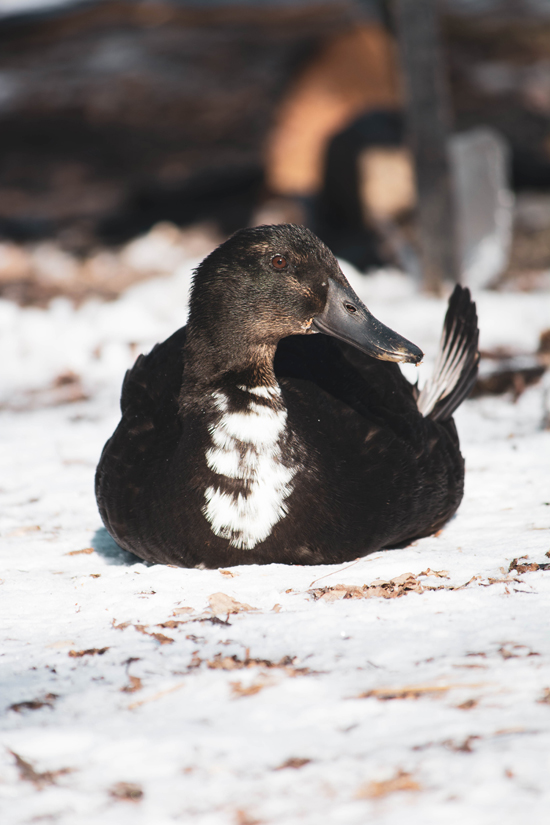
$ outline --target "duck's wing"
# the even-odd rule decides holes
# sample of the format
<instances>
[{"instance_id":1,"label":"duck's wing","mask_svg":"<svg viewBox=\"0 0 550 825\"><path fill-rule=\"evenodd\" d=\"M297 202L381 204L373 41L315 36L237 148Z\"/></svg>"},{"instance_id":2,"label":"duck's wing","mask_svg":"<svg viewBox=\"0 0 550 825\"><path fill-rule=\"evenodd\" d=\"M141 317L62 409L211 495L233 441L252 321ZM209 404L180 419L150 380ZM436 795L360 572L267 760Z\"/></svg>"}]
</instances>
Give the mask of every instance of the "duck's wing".
<instances>
[{"instance_id":1,"label":"duck's wing","mask_svg":"<svg viewBox=\"0 0 550 825\"><path fill-rule=\"evenodd\" d=\"M307 336L291 336L280 341L276 354L274 364L277 378L293 381L307 392L307 384L313 383L328 395L351 408L361 415L375 420L380 417L387 424L391 424L393 416L418 415L413 387L402 374L397 364L375 359L346 344L324 334Z\"/></svg>"},{"instance_id":2,"label":"duck's wing","mask_svg":"<svg viewBox=\"0 0 550 825\"><path fill-rule=\"evenodd\" d=\"M121 396L121 410L123 418L133 420L144 432L153 428L165 426L170 423L175 423L178 407L178 398L181 387L183 374L183 348L186 336L186 327L177 331L165 341L154 346L150 353L138 357L132 368L127 371L123 382Z\"/></svg>"},{"instance_id":3,"label":"duck's wing","mask_svg":"<svg viewBox=\"0 0 550 825\"><path fill-rule=\"evenodd\" d=\"M143 480L147 475L147 467L160 454L164 455L179 438L180 428L178 412L178 397L182 381L185 329L180 329L163 343L155 346L149 354L139 356L131 369L127 371L123 384L121 398L122 417L114 433L105 445L97 468L95 480L97 502L104 524L120 546L132 551L140 547L144 551L143 558L148 558L138 534L132 531L135 520L128 520L128 514L139 510Z\"/></svg>"},{"instance_id":4,"label":"duck's wing","mask_svg":"<svg viewBox=\"0 0 550 825\"><path fill-rule=\"evenodd\" d=\"M433 375L419 393L417 401L418 408L424 417L429 417L433 420L445 420L450 418L454 412L470 392L477 376L479 359L478 342L479 335L477 314L475 304L472 300L469 289L457 285L450 299L444 323L437 360Z\"/></svg>"}]
</instances>

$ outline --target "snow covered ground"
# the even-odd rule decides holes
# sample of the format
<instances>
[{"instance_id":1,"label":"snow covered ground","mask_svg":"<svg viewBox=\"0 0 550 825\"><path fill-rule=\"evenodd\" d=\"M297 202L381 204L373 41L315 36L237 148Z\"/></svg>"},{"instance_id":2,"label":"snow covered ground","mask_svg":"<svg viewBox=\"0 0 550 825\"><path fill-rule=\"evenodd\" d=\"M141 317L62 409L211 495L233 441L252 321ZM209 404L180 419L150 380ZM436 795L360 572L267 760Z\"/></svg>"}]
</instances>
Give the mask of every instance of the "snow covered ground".
<instances>
[{"instance_id":1,"label":"snow covered ground","mask_svg":"<svg viewBox=\"0 0 550 825\"><path fill-rule=\"evenodd\" d=\"M542 429L544 385L528 388L514 404L509 396L467 401L456 416L467 464L466 495L458 514L439 535L340 567L241 567L228 570L189 570L147 565L116 547L100 524L93 496L93 473L101 448L117 422L119 383L137 354L184 324L191 260L170 277L137 285L113 303L88 302L76 310L62 298L43 311L0 302L1 585L0 688L0 820L7 825L36 822L164 825L175 822L220 825L316 823L402 825L547 823L550 804L550 569L550 497L550 432ZM417 294L403 277L393 274L361 280L352 273L353 283L374 314L425 349L427 370L436 348L446 302ZM550 327L550 293L483 293L477 294L483 349L503 345L533 353L541 330Z\"/></svg>"}]
</instances>

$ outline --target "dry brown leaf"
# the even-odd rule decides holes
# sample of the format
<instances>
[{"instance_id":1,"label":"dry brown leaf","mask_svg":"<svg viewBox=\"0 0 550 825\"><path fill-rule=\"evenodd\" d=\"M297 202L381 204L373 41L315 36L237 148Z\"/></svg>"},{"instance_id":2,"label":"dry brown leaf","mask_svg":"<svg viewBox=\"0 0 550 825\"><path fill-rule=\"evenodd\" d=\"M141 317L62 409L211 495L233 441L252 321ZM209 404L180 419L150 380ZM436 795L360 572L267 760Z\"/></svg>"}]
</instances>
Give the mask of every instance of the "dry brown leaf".
<instances>
[{"instance_id":1,"label":"dry brown leaf","mask_svg":"<svg viewBox=\"0 0 550 825\"><path fill-rule=\"evenodd\" d=\"M473 575L466 583L458 586L450 586L443 588L445 589L458 591L464 589L469 586L473 582L481 580L481 576L477 575Z\"/></svg>"},{"instance_id":2,"label":"dry brown leaf","mask_svg":"<svg viewBox=\"0 0 550 825\"><path fill-rule=\"evenodd\" d=\"M400 575L390 580L393 584L398 585L402 585L406 583L410 580L415 581L415 577L413 573L409 572Z\"/></svg>"},{"instance_id":3,"label":"dry brown leaf","mask_svg":"<svg viewBox=\"0 0 550 825\"><path fill-rule=\"evenodd\" d=\"M399 598L411 592L422 593L426 591L449 590L462 590L474 581L479 580L481 576L474 576L466 583L458 586L448 585L441 585L433 586L422 584L416 575L411 573L404 573L390 580L377 579L372 581L370 585L357 586L338 584L333 586L310 589L308 592L314 600L335 601L341 599L358 599L383 598L388 599ZM432 571L428 569L417 576L435 576L439 578L447 578L447 571Z\"/></svg>"},{"instance_id":4,"label":"dry brown leaf","mask_svg":"<svg viewBox=\"0 0 550 825\"><path fill-rule=\"evenodd\" d=\"M533 572L541 570L545 571L550 570L550 563L544 563L540 564L533 562L529 563L527 562L523 564L519 562L521 558L528 558L526 557L522 557L518 558L514 558L510 564L508 570L508 572L515 570L519 575L528 572Z\"/></svg>"},{"instance_id":5,"label":"dry brown leaf","mask_svg":"<svg viewBox=\"0 0 550 825\"><path fill-rule=\"evenodd\" d=\"M239 602L226 594L218 592L210 595L208 598L210 609L214 614L231 614L246 611L251 611L257 609L245 603Z\"/></svg>"},{"instance_id":6,"label":"dry brown leaf","mask_svg":"<svg viewBox=\"0 0 550 825\"><path fill-rule=\"evenodd\" d=\"M86 655L103 655L109 648L108 646L103 648L96 648L81 650L80 651L74 650L70 650L68 653L69 656L73 658L78 658L82 657Z\"/></svg>"},{"instance_id":7,"label":"dry brown leaf","mask_svg":"<svg viewBox=\"0 0 550 825\"><path fill-rule=\"evenodd\" d=\"M307 764L311 763L312 760L308 758L291 757L284 762L280 765L273 769L277 771L287 769L299 769Z\"/></svg>"},{"instance_id":8,"label":"dry brown leaf","mask_svg":"<svg viewBox=\"0 0 550 825\"><path fill-rule=\"evenodd\" d=\"M119 630L123 630L130 626L131 622L128 621L117 624L115 618L113 618L111 622L111 628Z\"/></svg>"},{"instance_id":9,"label":"dry brown leaf","mask_svg":"<svg viewBox=\"0 0 550 825\"><path fill-rule=\"evenodd\" d=\"M89 547L80 550L76 550L63 554L66 556L75 556L83 554L91 554L95 552L93 547Z\"/></svg>"},{"instance_id":10,"label":"dry brown leaf","mask_svg":"<svg viewBox=\"0 0 550 825\"><path fill-rule=\"evenodd\" d=\"M148 632L147 626L139 624L133 624L130 622L124 622L117 624L115 619L113 619L111 624L114 629L121 630L131 626L138 632L144 635L154 638L162 644L168 644L174 642L174 639L161 633Z\"/></svg>"},{"instance_id":11,"label":"dry brown leaf","mask_svg":"<svg viewBox=\"0 0 550 825\"><path fill-rule=\"evenodd\" d=\"M133 676L129 674L129 684L121 688L121 692L134 693L142 688L142 680L138 677Z\"/></svg>"},{"instance_id":12,"label":"dry brown leaf","mask_svg":"<svg viewBox=\"0 0 550 825\"><path fill-rule=\"evenodd\" d=\"M457 706L458 709L464 710L468 710L473 708L477 706L479 700L473 699L468 699L462 703Z\"/></svg>"},{"instance_id":13,"label":"dry brown leaf","mask_svg":"<svg viewBox=\"0 0 550 825\"><path fill-rule=\"evenodd\" d=\"M10 750L10 752L14 758L19 772L19 776L21 780L28 781L32 783L38 790L42 790L46 786L56 784L56 779L58 776L65 775L73 771L69 768L65 768L52 771L39 772L35 770L33 766L16 753Z\"/></svg>"},{"instance_id":14,"label":"dry brown leaf","mask_svg":"<svg viewBox=\"0 0 550 825\"><path fill-rule=\"evenodd\" d=\"M52 709L54 701L59 697L56 694L48 693L41 699L30 700L12 704L9 709L19 713L23 710L35 710L46 706Z\"/></svg>"},{"instance_id":15,"label":"dry brown leaf","mask_svg":"<svg viewBox=\"0 0 550 825\"><path fill-rule=\"evenodd\" d=\"M440 578L444 578L449 579L449 574L448 576L449 571L445 570L435 571L428 568L426 570L418 574L420 576L424 576L428 577L432 576Z\"/></svg>"},{"instance_id":16,"label":"dry brown leaf","mask_svg":"<svg viewBox=\"0 0 550 825\"><path fill-rule=\"evenodd\" d=\"M235 812L235 825L262 825L262 820L261 820L250 814L246 811L242 809L237 809Z\"/></svg>"},{"instance_id":17,"label":"dry brown leaf","mask_svg":"<svg viewBox=\"0 0 550 825\"><path fill-rule=\"evenodd\" d=\"M287 656L276 662L270 660L255 658L251 658L247 655L242 661L236 655L230 656L224 656L221 654L216 654L213 659L207 661L208 668L228 670L245 669L255 667L262 667L268 669L279 669L291 676L309 674L310 670L306 667L299 668L294 665L294 658Z\"/></svg>"},{"instance_id":18,"label":"dry brown leaf","mask_svg":"<svg viewBox=\"0 0 550 825\"><path fill-rule=\"evenodd\" d=\"M441 744L450 750L457 752L464 752L469 753L473 752L472 743L475 741L480 739L481 737L477 735L470 735L463 740L459 742L457 742L451 739L449 740L444 740Z\"/></svg>"},{"instance_id":19,"label":"dry brown leaf","mask_svg":"<svg viewBox=\"0 0 550 825\"><path fill-rule=\"evenodd\" d=\"M375 580L369 585L358 586L338 584L333 586L319 588L308 591L315 600L322 599L326 601L333 601L341 599L364 599L380 597L387 599L400 597L411 591L422 593L426 589L412 573L406 573L389 580Z\"/></svg>"},{"instance_id":20,"label":"dry brown leaf","mask_svg":"<svg viewBox=\"0 0 550 825\"><path fill-rule=\"evenodd\" d=\"M178 615L189 614L194 612L194 608L190 607L175 607L172 614L173 615L177 616Z\"/></svg>"},{"instance_id":21,"label":"dry brown leaf","mask_svg":"<svg viewBox=\"0 0 550 825\"><path fill-rule=\"evenodd\" d=\"M238 660L236 656L221 656L221 654L216 654L213 659L207 661L207 667L211 669L234 670L243 668L247 665L242 661Z\"/></svg>"},{"instance_id":22,"label":"dry brown leaf","mask_svg":"<svg viewBox=\"0 0 550 825\"><path fill-rule=\"evenodd\" d=\"M260 692L264 688L268 686L271 683L267 681L253 683L245 686L239 681L229 682L231 689L233 698L237 698L254 695Z\"/></svg>"},{"instance_id":23,"label":"dry brown leaf","mask_svg":"<svg viewBox=\"0 0 550 825\"><path fill-rule=\"evenodd\" d=\"M273 612L279 613L280 612L282 608L280 604L278 603L273 606L272 611Z\"/></svg>"},{"instance_id":24,"label":"dry brown leaf","mask_svg":"<svg viewBox=\"0 0 550 825\"><path fill-rule=\"evenodd\" d=\"M109 790L109 794L115 799L124 801L137 802L141 800L144 794L143 791L139 785L135 783L125 782L118 782Z\"/></svg>"},{"instance_id":25,"label":"dry brown leaf","mask_svg":"<svg viewBox=\"0 0 550 825\"><path fill-rule=\"evenodd\" d=\"M376 688L359 694L357 698L376 698L382 701L397 699L415 699L423 695L436 694L443 693L455 687L464 687L464 685L418 685L414 686L407 686L400 688Z\"/></svg>"},{"instance_id":26,"label":"dry brown leaf","mask_svg":"<svg viewBox=\"0 0 550 825\"><path fill-rule=\"evenodd\" d=\"M234 577L235 575L232 571L223 569L219 569L220 574L227 577Z\"/></svg>"},{"instance_id":27,"label":"dry brown leaf","mask_svg":"<svg viewBox=\"0 0 550 825\"><path fill-rule=\"evenodd\" d=\"M356 794L356 799L371 799L383 797L398 791L419 791L423 789L417 781L413 779L412 775L403 771L399 771L392 779L380 781L373 781L366 783L359 788Z\"/></svg>"},{"instance_id":28,"label":"dry brown leaf","mask_svg":"<svg viewBox=\"0 0 550 825\"><path fill-rule=\"evenodd\" d=\"M161 645L166 644L174 643L174 639L165 635L161 633L148 633L146 634L158 641Z\"/></svg>"}]
</instances>

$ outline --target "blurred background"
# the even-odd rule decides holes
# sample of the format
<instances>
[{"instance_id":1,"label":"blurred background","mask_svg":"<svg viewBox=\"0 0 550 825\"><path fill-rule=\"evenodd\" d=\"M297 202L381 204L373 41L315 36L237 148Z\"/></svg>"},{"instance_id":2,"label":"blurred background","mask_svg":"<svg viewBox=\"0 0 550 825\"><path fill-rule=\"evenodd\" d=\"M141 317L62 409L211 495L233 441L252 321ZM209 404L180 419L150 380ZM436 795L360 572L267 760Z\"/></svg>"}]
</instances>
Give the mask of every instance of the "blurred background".
<instances>
[{"instance_id":1,"label":"blurred background","mask_svg":"<svg viewBox=\"0 0 550 825\"><path fill-rule=\"evenodd\" d=\"M550 287L550 2L543 0L200 0L0 0L0 296L24 305L46 306L54 296L114 298L136 281L171 271L184 256L203 254L240 226L291 221L311 226L339 256L364 273L386 266L401 269L433 292L447 279L501 289Z\"/></svg>"}]
</instances>

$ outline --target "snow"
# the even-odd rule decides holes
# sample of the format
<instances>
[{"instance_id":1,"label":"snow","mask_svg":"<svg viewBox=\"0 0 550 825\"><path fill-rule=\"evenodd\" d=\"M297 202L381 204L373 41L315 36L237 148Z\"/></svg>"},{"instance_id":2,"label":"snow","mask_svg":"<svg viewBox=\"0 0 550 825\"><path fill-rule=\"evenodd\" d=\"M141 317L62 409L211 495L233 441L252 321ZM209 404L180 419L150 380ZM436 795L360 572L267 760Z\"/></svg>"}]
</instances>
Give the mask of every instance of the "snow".
<instances>
[{"instance_id":1,"label":"snow","mask_svg":"<svg viewBox=\"0 0 550 825\"><path fill-rule=\"evenodd\" d=\"M121 378L136 356L185 322L187 292L194 260L188 260L171 276L138 284L113 303L90 301L77 308L57 298L46 311L0 302L1 420L0 435L4 471L0 484L2 561L0 592L1 635L0 818L6 825L44 821L70 825L165 825L178 822L217 825L320 823L395 825L548 822L550 750L550 570L508 571L513 559L544 564L550 547L550 432L542 430L544 385L528 388L514 404L509 396L465 402L456 418L467 463L466 496L457 515L438 536L421 540L404 549L377 553L348 565L308 567L276 565L215 570L187 570L146 564L117 548L102 528L93 497L93 474L101 448L117 423ZM446 301L419 294L401 274L385 272L364 280L345 266L353 284L375 315L426 350L426 375L436 352ZM486 292L477 293L483 349L501 345L534 352L541 330L550 327L549 293ZM310 591L340 584L361 586L411 573L426 589L396 598L315 599ZM52 406L54 379L69 370L80 376L83 400Z\"/></svg>"}]
</instances>

